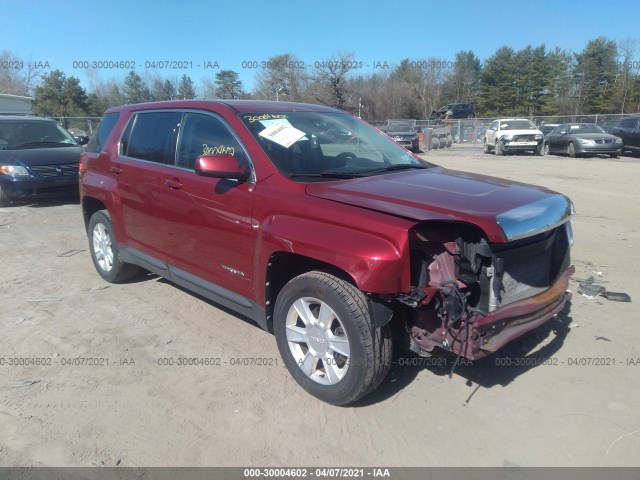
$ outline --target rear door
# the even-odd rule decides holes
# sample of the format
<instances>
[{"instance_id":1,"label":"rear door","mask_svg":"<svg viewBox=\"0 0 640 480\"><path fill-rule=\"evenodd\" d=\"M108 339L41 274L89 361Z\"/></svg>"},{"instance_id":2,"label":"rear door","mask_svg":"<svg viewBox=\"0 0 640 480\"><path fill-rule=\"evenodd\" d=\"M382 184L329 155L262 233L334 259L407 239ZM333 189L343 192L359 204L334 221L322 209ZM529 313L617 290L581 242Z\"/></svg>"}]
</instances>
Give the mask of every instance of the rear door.
<instances>
[{"instance_id":1,"label":"rear door","mask_svg":"<svg viewBox=\"0 0 640 480\"><path fill-rule=\"evenodd\" d=\"M127 246L135 249L134 254L139 252L151 256L153 260L146 257L142 260L149 261L157 268L162 270L166 269L165 260L165 239L166 231L158 207L162 186L161 181L163 173L174 160L175 146L181 113L174 111L150 111L136 113L131 118L122 136L119 155L111 162L109 174L113 176L118 185L123 221L127 238Z\"/></svg>"},{"instance_id":2,"label":"rear door","mask_svg":"<svg viewBox=\"0 0 640 480\"><path fill-rule=\"evenodd\" d=\"M230 128L222 118L211 113L194 111L184 113L176 151L176 167L164 172L161 177L162 191L159 212L166 225L166 249L172 277L211 290L211 285L198 283L201 279L249 298L253 297L252 269L256 234L257 230L252 225L254 183L199 176L194 171L195 159L201 155L229 154L234 156L239 163L249 164L248 154Z\"/></svg>"}]
</instances>

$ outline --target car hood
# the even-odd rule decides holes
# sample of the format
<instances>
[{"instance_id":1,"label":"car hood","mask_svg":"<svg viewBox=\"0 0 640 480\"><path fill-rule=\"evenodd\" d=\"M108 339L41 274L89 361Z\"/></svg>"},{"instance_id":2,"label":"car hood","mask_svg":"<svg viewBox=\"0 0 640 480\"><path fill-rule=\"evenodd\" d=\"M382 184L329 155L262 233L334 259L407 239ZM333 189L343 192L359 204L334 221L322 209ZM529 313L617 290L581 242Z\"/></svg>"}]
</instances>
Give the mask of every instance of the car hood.
<instances>
[{"instance_id":1,"label":"car hood","mask_svg":"<svg viewBox=\"0 0 640 480\"><path fill-rule=\"evenodd\" d=\"M397 136L401 135L406 136L412 135L410 136L417 135L417 132L414 130L406 129L401 129L399 130L388 130L386 131L387 135L392 136Z\"/></svg>"},{"instance_id":2,"label":"car hood","mask_svg":"<svg viewBox=\"0 0 640 480\"><path fill-rule=\"evenodd\" d=\"M38 148L6 150L0 150L0 163L10 165L21 164L25 166L60 164L79 162L80 155L83 151L82 147L76 146L67 146L69 147Z\"/></svg>"},{"instance_id":3,"label":"car hood","mask_svg":"<svg viewBox=\"0 0 640 480\"><path fill-rule=\"evenodd\" d=\"M606 133L576 133L571 135L572 137L583 139L591 140L604 139L616 140L620 137L610 134Z\"/></svg>"},{"instance_id":4,"label":"car hood","mask_svg":"<svg viewBox=\"0 0 640 480\"><path fill-rule=\"evenodd\" d=\"M543 135L541 131L540 130L522 129L516 129L512 130L504 130L500 131L499 136L501 137L507 135Z\"/></svg>"},{"instance_id":5,"label":"car hood","mask_svg":"<svg viewBox=\"0 0 640 480\"><path fill-rule=\"evenodd\" d=\"M311 183L307 187L307 193L312 196L406 218L418 221L435 220L472 223L480 227L492 242L504 242L530 236L550 229L566 221L573 212L573 206L567 197L546 189L486 176L445 169L440 166L423 170L413 170L344 181Z\"/></svg>"}]
</instances>

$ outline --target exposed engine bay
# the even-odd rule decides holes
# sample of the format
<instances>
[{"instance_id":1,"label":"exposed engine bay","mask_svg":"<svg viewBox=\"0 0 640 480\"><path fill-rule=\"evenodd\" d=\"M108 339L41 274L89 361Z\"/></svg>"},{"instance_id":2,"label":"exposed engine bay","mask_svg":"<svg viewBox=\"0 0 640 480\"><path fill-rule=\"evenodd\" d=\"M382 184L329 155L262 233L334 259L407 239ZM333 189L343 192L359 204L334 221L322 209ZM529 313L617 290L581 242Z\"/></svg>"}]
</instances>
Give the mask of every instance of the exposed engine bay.
<instances>
[{"instance_id":1,"label":"exposed engine bay","mask_svg":"<svg viewBox=\"0 0 640 480\"><path fill-rule=\"evenodd\" d=\"M395 297L403 305L406 331L410 349L423 356L431 356L436 348L457 354L471 360L480 358L493 352L512 339L550 319L558 313L571 295L566 290L569 278L575 269L570 264L571 229L568 221L554 229L525 238L502 244L490 244L479 229L464 225L445 225L419 224L410 233L411 263L411 292Z\"/></svg>"}]
</instances>

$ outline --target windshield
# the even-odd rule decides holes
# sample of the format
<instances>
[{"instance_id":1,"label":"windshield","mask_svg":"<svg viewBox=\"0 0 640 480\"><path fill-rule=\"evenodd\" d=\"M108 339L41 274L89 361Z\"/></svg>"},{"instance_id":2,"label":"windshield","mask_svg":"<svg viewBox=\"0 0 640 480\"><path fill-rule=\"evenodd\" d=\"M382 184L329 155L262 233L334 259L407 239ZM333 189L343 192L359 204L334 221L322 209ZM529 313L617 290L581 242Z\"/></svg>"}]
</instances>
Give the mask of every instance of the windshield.
<instances>
[{"instance_id":1,"label":"windshield","mask_svg":"<svg viewBox=\"0 0 640 480\"><path fill-rule=\"evenodd\" d=\"M77 146L76 142L70 134L54 121L40 120L28 120L0 120L0 149L36 148L38 147Z\"/></svg>"},{"instance_id":2,"label":"windshield","mask_svg":"<svg viewBox=\"0 0 640 480\"><path fill-rule=\"evenodd\" d=\"M414 128L412 124L408 122L405 122L401 123L390 123L387 129L388 132L413 132Z\"/></svg>"},{"instance_id":3,"label":"windshield","mask_svg":"<svg viewBox=\"0 0 640 480\"><path fill-rule=\"evenodd\" d=\"M571 134L592 133L606 133L600 126L592 124L571 124L569 126Z\"/></svg>"},{"instance_id":4,"label":"windshield","mask_svg":"<svg viewBox=\"0 0 640 480\"><path fill-rule=\"evenodd\" d=\"M501 124L501 130L537 130L537 128L531 121L527 120L512 120L510 121L506 121Z\"/></svg>"},{"instance_id":5,"label":"windshield","mask_svg":"<svg viewBox=\"0 0 640 480\"><path fill-rule=\"evenodd\" d=\"M364 122L347 114L311 112L295 112L243 114L240 117L276 168L286 176L303 181L315 181L334 178L351 178L379 174L403 169L426 168L429 164L418 159L383 133Z\"/></svg>"}]
</instances>

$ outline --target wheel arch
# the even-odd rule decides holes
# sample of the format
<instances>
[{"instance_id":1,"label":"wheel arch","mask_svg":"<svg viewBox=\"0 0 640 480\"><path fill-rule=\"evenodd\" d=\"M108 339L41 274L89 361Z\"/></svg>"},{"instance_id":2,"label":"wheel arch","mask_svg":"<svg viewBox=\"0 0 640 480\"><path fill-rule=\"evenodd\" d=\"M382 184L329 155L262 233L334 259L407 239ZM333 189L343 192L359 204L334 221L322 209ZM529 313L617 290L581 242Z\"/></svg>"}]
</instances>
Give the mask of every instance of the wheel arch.
<instances>
[{"instance_id":1,"label":"wheel arch","mask_svg":"<svg viewBox=\"0 0 640 480\"><path fill-rule=\"evenodd\" d=\"M330 274L351 284L357 288L357 284L354 278L346 271L332 264L310 257L297 253L282 251L276 251L271 254L267 267L265 281L265 302L267 323L271 332L273 329L273 313L276 299L284 286L292 279L300 275L313 271L318 271Z\"/></svg>"},{"instance_id":2,"label":"wheel arch","mask_svg":"<svg viewBox=\"0 0 640 480\"><path fill-rule=\"evenodd\" d=\"M85 230L87 230L92 215L98 211L107 209L107 206L100 200L94 197L84 197L82 200L82 207Z\"/></svg>"}]
</instances>

